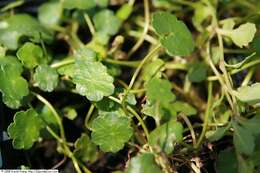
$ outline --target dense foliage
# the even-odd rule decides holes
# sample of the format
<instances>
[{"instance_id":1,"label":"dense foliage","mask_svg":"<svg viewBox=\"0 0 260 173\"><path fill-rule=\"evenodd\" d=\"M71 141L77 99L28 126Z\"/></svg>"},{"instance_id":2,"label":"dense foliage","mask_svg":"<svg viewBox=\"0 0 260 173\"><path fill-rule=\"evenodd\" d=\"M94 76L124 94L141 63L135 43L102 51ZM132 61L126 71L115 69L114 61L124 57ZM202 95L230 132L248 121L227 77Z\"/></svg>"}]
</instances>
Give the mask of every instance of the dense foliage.
<instances>
[{"instance_id":1,"label":"dense foliage","mask_svg":"<svg viewBox=\"0 0 260 173\"><path fill-rule=\"evenodd\" d=\"M18 169L44 169L57 168L66 172L87 172L164 173L179 172L256 173L260 172L260 32L260 0L254 0L128 0L47 0L36 3L22 0L1 2L0 29L0 88L2 105L0 114L4 127L1 141L14 148L7 150L2 146L0 152L0 167ZM26 153L22 157L26 162L15 161L16 154L22 150ZM9 150L15 153L5 160Z\"/></svg>"}]
</instances>

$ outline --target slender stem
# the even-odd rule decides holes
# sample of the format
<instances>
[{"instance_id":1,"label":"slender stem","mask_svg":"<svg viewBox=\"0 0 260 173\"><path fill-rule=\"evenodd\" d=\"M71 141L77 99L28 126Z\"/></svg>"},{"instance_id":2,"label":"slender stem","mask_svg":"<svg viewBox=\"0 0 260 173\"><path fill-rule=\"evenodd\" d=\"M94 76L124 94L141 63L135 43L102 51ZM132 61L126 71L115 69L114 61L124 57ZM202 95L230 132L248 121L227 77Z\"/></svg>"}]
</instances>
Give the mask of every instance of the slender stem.
<instances>
[{"instance_id":1,"label":"slender stem","mask_svg":"<svg viewBox=\"0 0 260 173\"><path fill-rule=\"evenodd\" d=\"M147 128L143 120L134 109L129 106L127 106L127 110L129 110L129 112L135 116L141 125L144 131L145 135L148 140L149 137L149 133Z\"/></svg>"},{"instance_id":2,"label":"slender stem","mask_svg":"<svg viewBox=\"0 0 260 173\"><path fill-rule=\"evenodd\" d=\"M256 65L259 64L260 64L260 59L256 59L258 60L252 61L246 64L240 68L238 69L234 69L229 72L232 76L233 75L242 71L246 69ZM215 76L210 76L206 79L209 81L211 81L218 80L218 76L217 75Z\"/></svg>"},{"instance_id":3,"label":"slender stem","mask_svg":"<svg viewBox=\"0 0 260 173\"><path fill-rule=\"evenodd\" d=\"M95 108L94 104L91 104L91 105L86 116L85 121L85 128L86 126L89 130L90 128L88 123L91 116Z\"/></svg>"},{"instance_id":4,"label":"slender stem","mask_svg":"<svg viewBox=\"0 0 260 173\"><path fill-rule=\"evenodd\" d=\"M201 145L202 141L203 140L206 133L206 131L208 126L209 118L211 117L209 117L211 113L212 95L212 91L213 87L212 82L209 82L208 85L208 96L207 107L206 112L204 116L204 118L202 132L199 138L198 143L197 143L195 148L197 148Z\"/></svg>"},{"instance_id":5,"label":"slender stem","mask_svg":"<svg viewBox=\"0 0 260 173\"><path fill-rule=\"evenodd\" d=\"M146 62L147 61L157 53L160 49L161 45L159 44L148 53L141 62L135 71L132 77L129 85L122 99L122 105L125 110L125 100L129 92L132 88L136 79L142 68Z\"/></svg>"},{"instance_id":6,"label":"slender stem","mask_svg":"<svg viewBox=\"0 0 260 173\"><path fill-rule=\"evenodd\" d=\"M35 95L37 99L47 106L50 110L55 118L59 126L60 130L61 136L64 142L66 141L64 129L62 123L62 121L60 117L53 106L50 104L51 103L39 94L33 92L32 91L33 95Z\"/></svg>"},{"instance_id":7,"label":"slender stem","mask_svg":"<svg viewBox=\"0 0 260 173\"><path fill-rule=\"evenodd\" d=\"M255 71L255 68L251 68L244 79L241 85L241 86L245 86L248 85L248 84L253 76Z\"/></svg>"},{"instance_id":8,"label":"slender stem","mask_svg":"<svg viewBox=\"0 0 260 173\"><path fill-rule=\"evenodd\" d=\"M186 116L182 113L179 114L185 122L188 127L188 128L190 131L192 139L193 145L195 148L196 144L196 137L193 127L191 123L187 117L188 116Z\"/></svg>"},{"instance_id":9,"label":"slender stem","mask_svg":"<svg viewBox=\"0 0 260 173\"><path fill-rule=\"evenodd\" d=\"M141 61L123 61L111 59L106 58L108 59L104 59L105 62L112 64L126 66L135 68L139 66L137 65L139 65Z\"/></svg>"},{"instance_id":10,"label":"slender stem","mask_svg":"<svg viewBox=\"0 0 260 173\"><path fill-rule=\"evenodd\" d=\"M151 36L147 34L146 34L144 38L144 40L150 43L156 45L154 44L158 44L158 41L154 38ZM129 31L128 35L129 33L129 36L140 38L142 35L142 33L141 32L133 31Z\"/></svg>"},{"instance_id":11,"label":"slender stem","mask_svg":"<svg viewBox=\"0 0 260 173\"><path fill-rule=\"evenodd\" d=\"M149 0L143 0L144 8L145 24L142 34L139 38L139 39L129 52L129 57L141 46L144 40L149 28L150 18L149 4Z\"/></svg>"},{"instance_id":12,"label":"slender stem","mask_svg":"<svg viewBox=\"0 0 260 173\"><path fill-rule=\"evenodd\" d=\"M75 63L75 59L73 58L68 58L70 59L66 59L56 63L50 65L51 68L56 68L57 69L64 66Z\"/></svg>"},{"instance_id":13,"label":"slender stem","mask_svg":"<svg viewBox=\"0 0 260 173\"><path fill-rule=\"evenodd\" d=\"M127 106L126 109L137 118L138 121L141 125L144 131L146 137L148 140L149 134L148 130L143 120L134 109L129 106ZM122 105L122 102L118 99L112 96L109 96L108 98L116 102L117 103Z\"/></svg>"},{"instance_id":14,"label":"slender stem","mask_svg":"<svg viewBox=\"0 0 260 173\"><path fill-rule=\"evenodd\" d=\"M95 29L95 28L88 14L86 13L84 13L84 18L92 35L93 36L94 36L96 32Z\"/></svg>"}]
</instances>

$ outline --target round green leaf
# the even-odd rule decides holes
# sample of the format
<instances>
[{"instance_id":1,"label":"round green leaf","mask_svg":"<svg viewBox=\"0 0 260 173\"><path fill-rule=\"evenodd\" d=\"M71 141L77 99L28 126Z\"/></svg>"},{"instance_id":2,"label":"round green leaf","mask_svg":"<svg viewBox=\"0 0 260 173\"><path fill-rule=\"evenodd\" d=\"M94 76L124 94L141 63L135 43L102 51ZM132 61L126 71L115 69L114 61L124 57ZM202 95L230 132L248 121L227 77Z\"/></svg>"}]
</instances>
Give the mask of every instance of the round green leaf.
<instances>
[{"instance_id":1,"label":"round green leaf","mask_svg":"<svg viewBox=\"0 0 260 173\"><path fill-rule=\"evenodd\" d=\"M96 145L92 142L91 142L89 138L86 134L82 134L80 138L79 137L75 143L75 148L74 153L75 157L83 161L84 162L88 161L93 162L97 159L98 153L97 154L97 149Z\"/></svg>"},{"instance_id":2,"label":"round green leaf","mask_svg":"<svg viewBox=\"0 0 260 173\"><path fill-rule=\"evenodd\" d=\"M116 152L122 149L123 148L125 143L129 140L132 135L132 129L130 125L130 119L124 116L120 116L118 112L104 112L103 114L95 119L92 124L92 130L91 138L94 143L100 146L101 149L105 152Z\"/></svg>"},{"instance_id":3,"label":"round green leaf","mask_svg":"<svg viewBox=\"0 0 260 173\"><path fill-rule=\"evenodd\" d=\"M54 25L58 23L61 17L62 13L62 7L60 2L47 2L49 3L45 3L39 7L38 16L39 21L44 25L46 26L50 26Z\"/></svg>"},{"instance_id":4,"label":"round green leaf","mask_svg":"<svg viewBox=\"0 0 260 173\"><path fill-rule=\"evenodd\" d=\"M94 18L93 18L95 26L97 31L104 33L108 35L113 35L117 33L121 25L121 21L118 17L114 15L113 11L107 10L108 9L104 10L103 10L95 14Z\"/></svg>"},{"instance_id":5,"label":"round green leaf","mask_svg":"<svg viewBox=\"0 0 260 173\"><path fill-rule=\"evenodd\" d=\"M30 42L26 42L21 48L20 47L16 54L18 58L22 63L24 66L30 69L32 69L43 62L43 52L40 46L34 44Z\"/></svg>"},{"instance_id":6,"label":"round green leaf","mask_svg":"<svg viewBox=\"0 0 260 173\"><path fill-rule=\"evenodd\" d=\"M95 62L85 61L80 60L76 62L73 77L73 81L76 85L76 91L80 94L87 97L90 101L101 101L104 96L108 96L112 94L113 94L114 90L113 79L107 72L106 68L103 64L99 62Z\"/></svg>"},{"instance_id":7,"label":"round green leaf","mask_svg":"<svg viewBox=\"0 0 260 173\"><path fill-rule=\"evenodd\" d=\"M58 83L58 74L55 69L52 68L46 65L41 65L39 66L38 66L34 75L35 85L40 87L42 90L50 92L54 90Z\"/></svg>"},{"instance_id":8,"label":"round green leaf","mask_svg":"<svg viewBox=\"0 0 260 173\"><path fill-rule=\"evenodd\" d=\"M14 117L14 122L10 124L7 131L11 139L13 139L13 147L16 149L27 149L31 148L34 142L38 140L40 133L41 128L43 128L43 125L41 120L39 116L35 110L31 108L26 111L21 111L16 113Z\"/></svg>"},{"instance_id":9,"label":"round green leaf","mask_svg":"<svg viewBox=\"0 0 260 173\"><path fill-rule=\"evenodd\" d=\"M171 55L187 56L188 55L193 51L195 46L193 41L192 36L186 25L181 21L177 20L176 16L173 15L167 12L157 12L153 15L152 20L152 25L159 36L160 37L160 41L164 48L166 48L167 52Z\"/></svg>"},{"instance_id":10,"label":"round green leaf","mask_svg":"<svg viewBox=\"0 0 260 173\"><path fill-rule=\"evenodd\" d=\"M148 100L152 103L153 102L158 102L161 104L167 104L172 101L174 101L176 97L175 96L171 91L172 85L171 87L171 83L167 80L157 78L153 78L147 83L146 88L147 92L147 96Z\"/></svg>"},{"instance_id":11,"label":"round green leaf","mask_svg":"<svg viewBox=\"0 0 260 173\"><path fill-rule=\"evenodd\" d=\"M0 59L0 91L2 92L3 98L4 103L11 108L17 108L21 106L21 101L23 97L29 94L29 91L27 82L21 75L21 74L23 70L22 66L18 60L16 58L12 57L3 57L1 58Z\"/></svg>"},{"instance_id":12,"label":"round green leaf","mask_svg":"<svg viewBox=\"0 0 260 173\"><path fill-rule=\"evenodd\" d=\"M158 127L150 133L148 141L151 146L155 147L155 148L159 146L160 147L162 151L164 151L168 154L169 154L173 151L175 143L181 141L183 137L183 125L175 120L170 120L170 121Z\"/></svg>"},{"instance_id":13,"label":"round green leaf","mask_svg":"<svg viewBox=\"0 0 260 173\"><path fill-rule=\"evenodd\" d=\"M125 173L163 173L163 172L157 164L156 164L154 155L151 153L144 153L135 157L130 160L130 164Z\"/></svg>"},{"instance_id":14,"label":"round green leaf","mask_svg":"<svg viewBox=\"0 0 260 173\"><path fill-rule=\"evenodd\" d=\"M191 66L188 71L188 79L192 82L201 82L206 79L207 75L207 67L204 63L197 61L195 62L191 65Z\"/></svg>"}]
</instances>

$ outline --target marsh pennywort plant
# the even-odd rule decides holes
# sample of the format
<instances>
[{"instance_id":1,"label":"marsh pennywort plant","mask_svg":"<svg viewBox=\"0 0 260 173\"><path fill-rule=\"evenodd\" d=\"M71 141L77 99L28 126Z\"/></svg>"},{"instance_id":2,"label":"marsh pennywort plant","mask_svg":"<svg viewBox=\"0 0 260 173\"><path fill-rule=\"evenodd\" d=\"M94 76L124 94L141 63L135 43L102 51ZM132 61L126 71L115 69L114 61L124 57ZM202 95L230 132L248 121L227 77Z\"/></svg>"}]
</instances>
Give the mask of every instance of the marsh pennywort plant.
<instances>
[{"instance_id":1,"label":"marsh pennywort plant","mask_svg":"<svg viewBox=\"0 0 260 173\"><path fill-rule=\"evenodd\" d=\"M6 130L14 149L35 151L42 142L55 141L57 154L69 159L77 173L86 172L114 171L131 173L192 172L223 172L256 173L260 171L259 157L260 147L260 111L259 107L260 99L259 66L260 62L259 15L260 5L258 0L241 1L207 0L190 1L186 0L121 1L95 0L62 0L58 1L47 1L37 6L37 15L20 9L30 5L25 1L18 1L7 4L1 8L0 29L0 88L3 103L8 107L17 111L13 117L13 121ZM65 120L76 126L81 135L69 134L65 127ZM105 161L108 153L121 160L111 166ZM53 164L55 168L60 168L67 163L63 160ZM13 115L3 115L10 119ZM34 168L38 165L25 165Z\"/></svg>"}]
</instances>

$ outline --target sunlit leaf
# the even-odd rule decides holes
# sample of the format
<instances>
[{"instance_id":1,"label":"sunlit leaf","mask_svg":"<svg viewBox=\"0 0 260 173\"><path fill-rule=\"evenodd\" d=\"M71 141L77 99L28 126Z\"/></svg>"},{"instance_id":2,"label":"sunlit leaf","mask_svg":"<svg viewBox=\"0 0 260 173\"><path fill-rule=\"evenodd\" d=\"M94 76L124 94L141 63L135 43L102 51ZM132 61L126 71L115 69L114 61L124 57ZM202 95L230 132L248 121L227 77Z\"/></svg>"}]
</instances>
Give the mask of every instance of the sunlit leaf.
<instances>
[{"instance_id":1,"label":"sunlit leaf","mask_svg":"<svg viewBox=\"0 0 260 173\"><path fill-rule=\"evenodd\" d=\"M41 65L37 67L34 75L35 85L42 89L42 90L50 92L54 90L58 83L58 74L55 69L52 68L47 65Z\"/></svg>"},{"instance_id":2,"label":"sunlit leaf","mask_svg":"<svg viewBox=\"0 0 260 173\"><path fill-rule=\"evenodd\" d=\"M156 164L154 155L151 153L144 153L142 154L141 154L132 158L130 161L129 166L125 172L126 173L163 173L163 172L157 164Z\"/></svg>"},{"instance_id":3,"label":"sunlit leaf","mask_svg":"<svg viewBox=\"0 0 260 173\"><path fill-rule=\"evenodd\" d=\"M4 103L11 108L17 108L21 106L21 100L26 96L29 94L28 84L26 80L20 75L23 71L22 65L20 63L16 58L12 57L0 57L0 90L2 94Z\"/></svg>"},{"instance_id":4,"label":"sunlit leaf","mask_svg":"<svg viewBox=\"0 0 260 173\"><path fill-rule=\"evenodd\" d=\"M41 128L43 128L43 124L38 114L35 110L31 108L26 111L21 111L16 113L14 117L14 122L9 125L8 129L8 133L11 139L13 139L13 147L16 149L27 149L31 148L35 141L37 141L39 137Z\"/></svg>"},{"instance_id":5,"label":"sunlit leaf","mask_svg":"<svg viewBox=\"0 0 260 173\"><path fill-rule=\"evenodd\" d=\"M16 54L18 58L23 64L26 67L31 69L35 67L43 62L44 62L43 52L40 46L34 44L30 42L26 42L22 47L20 47Z\"/></svg>"},{"instance_id":6,"label":"sunlit leaf","mask_svg":"<svg viewBox=\"0 0 260 173\"><path fill-rule=\"evenodd\" d=\"M150 133L149 138L149 144L155 148L159 146L160 147L162 151L164 151L168 154L170 154L173 150L176 143L181 141L183 137L182 135L183 131L183 127L181 123L180 123L175 120L172 120L158 127Z\"/></svg>"},{"instance_id":7,"label":"sunlit leaf","mask_svg":"<svg viewBox=\"0 0 260 173\"><path fill-rule=\"evenodd\" d=\"M255 83L249 86L245 86L238 88L238 90L234 93L238 98L240 101L251 104L259 103L260 101L260 93L259 95L260 87L260 83Z\"/></svg>"},{"instance_id":8,"label":"sunlit leaf","mask_svg":"<svg viewBox=\"0 0 260 173\"><path fill-rule=\"evenodd\" d=\"M61 17L62 13L62 7L60 2L47 2L49 3L45 3L39 7L38 16L39 20L43 25L48 26L52 26L58 23ZM89 1L91 0L87 0Z\"/></svg>"},{"instance_id":9,"label":"sunlit leaf","mask_svg":"<svg viewBox=\"0 0 260 173\"><path fill-rule=\"evenodd\" d=\"M101 116L100 114L93 122L91 127L92 129L91 139L95 144L99 145L102 150L106 152L116 152L122 149L123 148L125 143L129 140L132 135L132 129L130 125L130 119L126 117L124 116L126 115L119 115L118 112L103 112Z\"/></svg>"},{"instance_id":10,"label":"sunlit leaf","mask_svg":"<svg viewBox=\"0 0 260 173\"><path fill-rule=\"evenodd\" d=\"M194 49L194 42L191 34L187 27L183 22L178 20L175 15L171 14L167 12L156 12L153 16L152 20L152 24L155 30L159 36L160 37L160 41L170 55L174 55L185 56L190 55Z\"/></svg>"}]
</instances>

